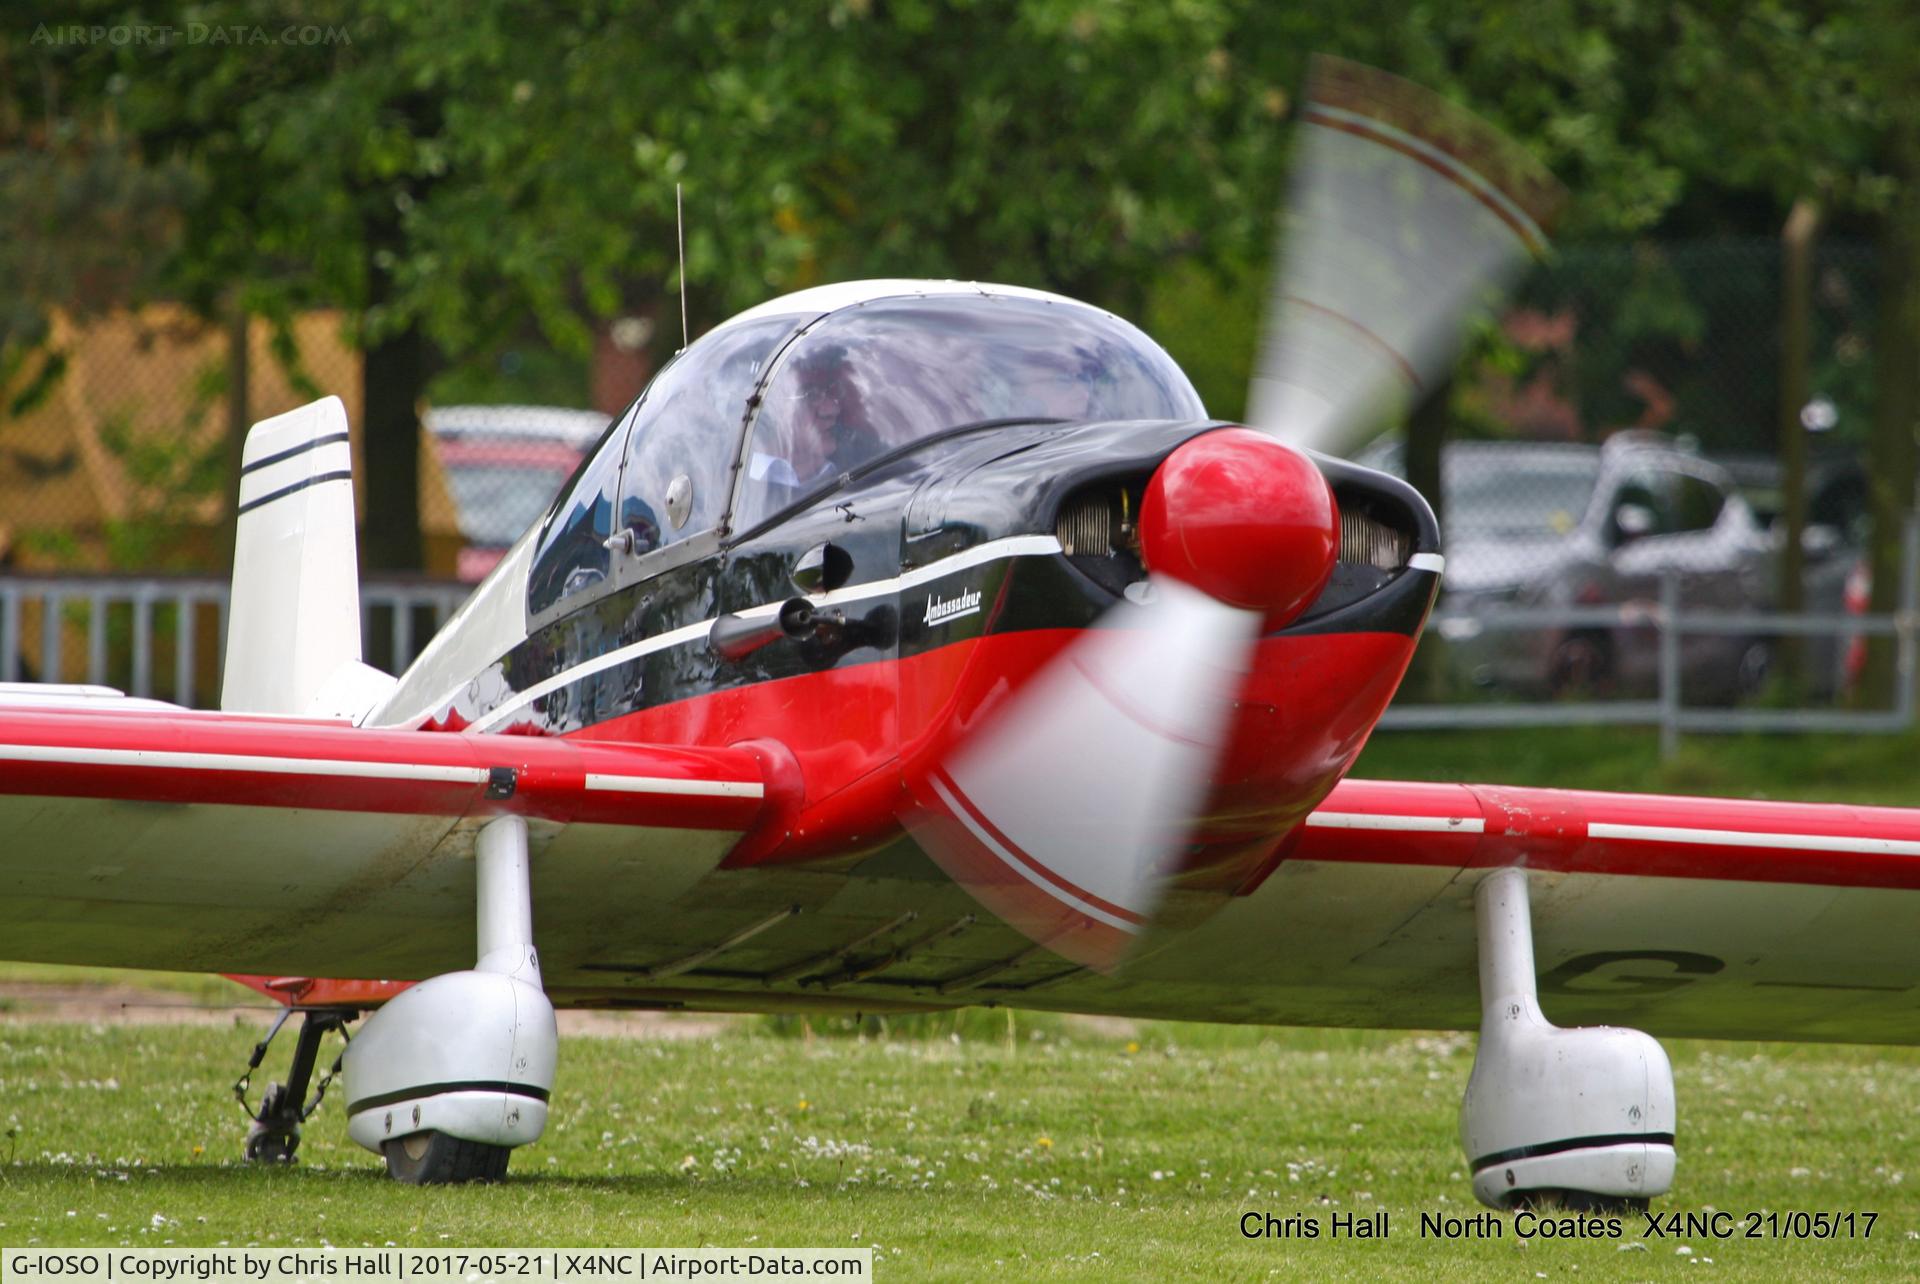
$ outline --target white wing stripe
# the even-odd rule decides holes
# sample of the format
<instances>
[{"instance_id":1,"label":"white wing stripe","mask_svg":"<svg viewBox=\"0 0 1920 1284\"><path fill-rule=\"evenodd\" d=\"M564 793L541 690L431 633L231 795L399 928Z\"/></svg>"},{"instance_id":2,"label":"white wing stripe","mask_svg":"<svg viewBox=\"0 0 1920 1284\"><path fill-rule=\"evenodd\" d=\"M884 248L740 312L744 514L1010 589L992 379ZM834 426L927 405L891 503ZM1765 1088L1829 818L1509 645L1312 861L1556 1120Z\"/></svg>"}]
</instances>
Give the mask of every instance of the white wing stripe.
<instances>
[{"instance_id":1,"label":"white wing stripe","mask_svg":"<svg viewBox=\"0 0 1920 1284\"><path fill-rule=\"evenodd\" d=\"M445 765L299 758L259 755L35 745L0 745L0 761L64 763L86 765L366 778L467 783L485 783L489 776L486 768Z\"/></svg>"},{"instance_id":2,"label":"white wing stripe","mask_svg":"<svg viewBox=\"0 0 1920 1284\"><path fill-rule=\"evenodd\" d=\"M1692 845L1830 852L1870 855L1920 856L1920 841L1851 836L1768 833L1593 822L1587 827L1591 838L1644 842L1663 842Z\"/></svg>"},{"instance_id":3,"label":"white wing stripe","mask_svg":"<svg viewBox=\"0 0 1920 1284\"><path fill-rule=\"evenodd\" d=\"M1484 833L1484 819L1476 817L1448 817L1316 812L1309 815L1305 823L1310 828L1411 832Z\"/></svg>"},{"instance_id":4,"label":"white wing stripe","mask_svg":"<svg viewBox=\"0 0 1920 1284\"><path fill-rule=\"evenodd\" d=\"M585 787L590 790L636 793L693 796L764 798L764 786L761 782L693 780L586 773Z\"/></svg>"}]
</instances>

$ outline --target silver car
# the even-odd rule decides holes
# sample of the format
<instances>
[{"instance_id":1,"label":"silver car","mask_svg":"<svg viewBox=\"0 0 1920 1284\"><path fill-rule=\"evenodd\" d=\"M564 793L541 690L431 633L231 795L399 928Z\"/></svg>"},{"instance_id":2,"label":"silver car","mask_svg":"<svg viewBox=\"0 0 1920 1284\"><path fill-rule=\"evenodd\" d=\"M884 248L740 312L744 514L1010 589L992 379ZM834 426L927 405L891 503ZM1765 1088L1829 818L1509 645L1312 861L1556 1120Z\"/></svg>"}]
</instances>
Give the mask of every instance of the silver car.
<instances>
[{"instance_id":1,"label":"silver car","mask_svg":"<svg viewBox=\"0 0 1920 1284\"><path fill-rule=\"evenodd\" d=\"M1615 434L1605 445L1451 442L1443 449L1443 520L1447 565L1437 616L1456 671L1474 685L1529 697L1571 695L1646 696L1658 689L1658 633L1633 607L1658 603L1664 577L1677 576L1683 609L1759 610L1771 603L1773 558L1768 537L1724 469L1660 437L1637 432ZM1681 639L1682 698L1689 703L1731 702L1758 689L1766 675L1770 643L1752 636L1688 634ZM1515 607L1625 607L1611 625L1492 630L1475 618L1493 609ZM1397 447L1378 452L1366 462L1395 469Z\"/></svg>"}]
</instances>

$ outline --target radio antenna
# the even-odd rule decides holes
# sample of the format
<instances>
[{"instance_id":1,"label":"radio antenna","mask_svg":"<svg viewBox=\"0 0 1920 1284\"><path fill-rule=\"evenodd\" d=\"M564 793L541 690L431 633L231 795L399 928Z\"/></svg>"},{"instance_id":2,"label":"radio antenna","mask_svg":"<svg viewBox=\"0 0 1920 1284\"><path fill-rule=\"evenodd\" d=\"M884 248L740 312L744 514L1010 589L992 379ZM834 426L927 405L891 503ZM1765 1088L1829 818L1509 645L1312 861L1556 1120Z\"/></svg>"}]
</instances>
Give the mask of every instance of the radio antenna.
<instances>
[{"instance_id":1,"label":"radio antenna","mask_svg":"<svg viewBox=\"0 0 1920 1284\"><path fill-rule=\"evenodd\" d=\"M682 350L688 346L689 340L686 295L686 277L684 235L684 219L681 184L676 181L676 228L679 265L679 286L683 336Z\"/></svg>"}]
</instances>

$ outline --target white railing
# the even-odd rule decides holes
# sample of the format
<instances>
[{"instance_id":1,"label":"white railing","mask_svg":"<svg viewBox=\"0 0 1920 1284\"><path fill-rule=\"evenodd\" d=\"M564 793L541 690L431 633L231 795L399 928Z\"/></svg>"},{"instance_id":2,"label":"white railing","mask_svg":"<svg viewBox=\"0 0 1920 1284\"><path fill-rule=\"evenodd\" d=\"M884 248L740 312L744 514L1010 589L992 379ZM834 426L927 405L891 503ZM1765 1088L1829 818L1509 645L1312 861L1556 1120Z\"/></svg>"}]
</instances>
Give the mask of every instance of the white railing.
<instances>
[{"instance_id":1,"label":"white railing","mask_svg":"<svg viewBox=\"0 0 1920 1284\"><path fill-rule=\"evenodd\" d=\"M1495 607L1469 613L1437 611L1427 625L1431 635L1541 631L1559 633L1575 630L1655 630L1657 650L1655 694L1651 699L1559 700L1540 702L1396 702L1378 724L1385 729L1451 729L1613 724L1658 726L1662 756L1672 756L1683 732L1728 733L1759 731L1897 733L1912 727L1915 719L1916 656L1920 654L1920 523L1910 523L1905 533L1897 610L1890 614L1794 614L1684 608L1679 574L1664 576L1657 600L1601 606L1563 607ZM1684 704L1680 639L1687 635L1746 635L1767 638L1804 637L1892 637L1896 646L1892 706L1879 709L1765 707L1703 708Z\"/></svg>"},{"instance_id":2,"label":"white railing","mask_svg":"<svg viewBox=\"0 0 1920 1284\"><path fill-rule=\"evenodd\" d=\"M228 581L209 577L29 575L0 576L0 681L83 682L117 687L135 696L163 698L189 707L210 706L216 701L226 630ZM471 591L471 585L441 580L374 579L362 583L362 629L371 662L395 672L407 665Z\"/></svg>"}]
</instances>

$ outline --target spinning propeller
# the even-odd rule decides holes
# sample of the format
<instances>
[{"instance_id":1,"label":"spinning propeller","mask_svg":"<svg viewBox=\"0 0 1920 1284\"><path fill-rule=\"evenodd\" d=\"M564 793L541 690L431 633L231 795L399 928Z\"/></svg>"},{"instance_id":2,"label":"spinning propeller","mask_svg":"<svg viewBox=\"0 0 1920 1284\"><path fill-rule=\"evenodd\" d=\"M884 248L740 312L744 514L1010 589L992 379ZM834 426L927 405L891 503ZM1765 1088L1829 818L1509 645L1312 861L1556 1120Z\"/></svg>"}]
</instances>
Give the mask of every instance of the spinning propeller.
<instances>
[{"instance_id":1,"label":"spinning propeller","mask_svg":"<svg viewBox=\"0 0 1920 1284\"><path fill-rule=\"evenodd\" d=\"M1138 525L1148 580L968 733L927 774L913 831L948 874L1033 939L1065 957L1102 969L1115 968L1153 918L1194 830L1232 727L1232 708L1259 636L1296 618L1324 589L1338 558L1341 519L1329 484L1305 450L1337 450L1404 413L1450 366L1466 319L1546 240L1541 227L1559 199L1554 181L1490 126L1420 87L1360 65L1317 57L1311 70L1287 205L1283 248L1250 397L1252 428L1219 429L1189 440L1162 462L1144 493Z\"/></svg>"}]
</instances>

